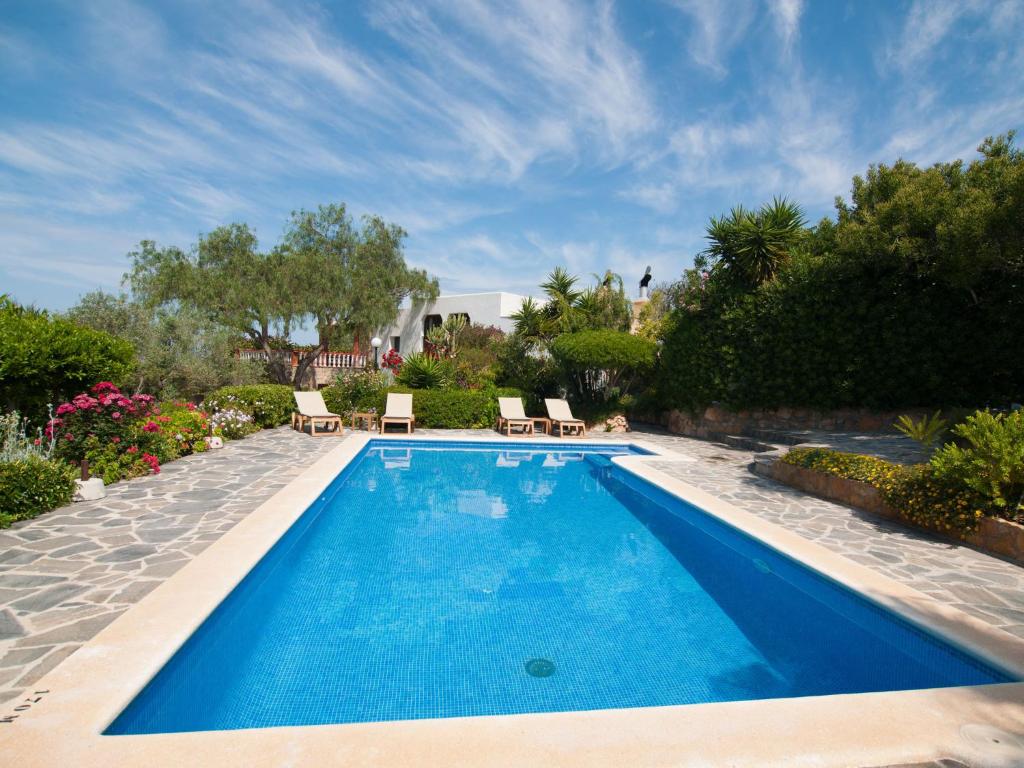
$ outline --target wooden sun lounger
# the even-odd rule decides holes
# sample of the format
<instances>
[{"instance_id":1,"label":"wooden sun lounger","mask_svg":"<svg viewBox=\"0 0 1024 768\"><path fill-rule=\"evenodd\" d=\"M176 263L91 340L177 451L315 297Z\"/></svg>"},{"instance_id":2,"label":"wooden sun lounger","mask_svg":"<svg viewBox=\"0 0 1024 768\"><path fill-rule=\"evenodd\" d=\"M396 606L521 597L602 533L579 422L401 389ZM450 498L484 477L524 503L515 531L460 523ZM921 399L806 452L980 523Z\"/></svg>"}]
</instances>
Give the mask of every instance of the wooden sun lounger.
<instances>
[{"instance_id":1,"label":"wooden sun lounger","mask_svg":"<svg viewBox=\"0 0 1024 768\"><path fill-rule=\"evenodd\" d=\"M534 420L529 418L525 414L522 399L518 398L498 397L500 414L497 421L497 430L500 434L504 428L506 436L511 436L513 429L520 428L519 435L534 435Z\"/></svg>"},{"instance_id":2,"label":"wooden sun lounger","mask_svg":"<svg viewBox=\"0 0 1024 768\"><path fill-rule=\"evenodd\" d=\"M414 430L415 417L412 408L413 403L412 394L388 393L385 412L379 419L380 434L384 434L386 425L391 424L399 424L407 427L407 432L411 434Z\"/></svg>"},{"instance_id":3,"label":"wooden sun lounger","mask_svg":"<svg viewBox=\"0 0 1024 768\"><path fill-rule=\"evenodd\" d=\"M343 434L343 428L340 416L329 411L320 392L301 392L297 391L293 393L298 410L292 413L292 427L304 432L306 424L310 425L310 436L339 435ZM317 432L317 424L328 429Z\"/></svg>"},{"instance_id":4,"label":"wooden sun lounger","mask_svg":"<svg viewBox=\"0 0 1024 768\"><path fill-rule=\"evenodd\" d=\"M552 435L557 427L559 438L564 437L567 431L570 436L586 437L586 427L585 422L574 417L566 400L562 399L545 399L545 405L552 424Z\"/></svg>"}]
</instances>

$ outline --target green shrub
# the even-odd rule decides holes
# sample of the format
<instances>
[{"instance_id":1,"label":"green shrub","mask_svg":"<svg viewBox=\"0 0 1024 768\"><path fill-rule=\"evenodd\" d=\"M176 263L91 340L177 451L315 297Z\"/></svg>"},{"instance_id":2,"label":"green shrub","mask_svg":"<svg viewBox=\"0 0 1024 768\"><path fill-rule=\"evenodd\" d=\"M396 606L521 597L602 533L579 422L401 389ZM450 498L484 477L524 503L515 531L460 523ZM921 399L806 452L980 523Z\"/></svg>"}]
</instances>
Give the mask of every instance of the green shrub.
<instances>
[{"instance_id":1,"label":"green shrub","mask_svg":"<svg viewBox=\"0 0 1024 768\"><path fill-rule=\"evenodd\" d=\"M968 443L964 448L951 442L938 451L930 461L936 477L953 486L966 487L984 499L987 505L998 511L999 515L1012 519L1024 520L1024 409L1007 414L994 414L988 411L979 411L954 428L951 432Z\"/></svg>"},{"instance_id":2,"label":"green shrub","mask_svg":"<svg viewBox=\"0 0 1024 768\"><path fill-rule=\"evenodd\" d=\"M229 386L217 389L205 398L204 407L209 411L236 409L241 410L253 417L254 422L262 428L272 428L289 422L295 406L292 386L279 384L262 384L258 385Z\"/></svg>"},{"instance_id":3,"label":"green shrub","mask_svg":"<svg viewBox=\"0 0 1024 768\"><path fill-rule=\"evenodd\" d=\"M511 388L490 388L475 390L447 389L413 389L405 387L391 387L379 394L376 406L379 413L385 412L386 396L388 392L409 393L413 394L413 409L417 427L454 429L461 428L485 428L494 426L499 412L497 397L523 397L522 391Z\"/></svg>"},{"instance_id":4,"label":"green shrub","mask_svg":"<svg viewBox=\"0 0 1024 768\"><path fill-rule=\"evenodd\" d=\"M446 388L452 386L455 378L455 366L450 360L440 360L424 353L415 353L406 358L396 379L399 385L417 389L423 389Z\"/></svg>"},{"instance_id":5,"label":"green shrub","mask_svg":"<svg viewBox=\"0 0 1024 768\"><path fill-rule=\"evenodd\" d=\"M58 460L49 460L36 456L28 456L15 461L0 463L0 528L7 527L15 521L29 519L70 502L75 490L76 469L68 464Z\"/></svg>"},{"instance_id":6,"label":"green shrub","mask_svg":"<svg viewBox=\"0 0 1024 768\"><path fill-rule=\"evenodd\" d=\"M568 384L582 402L598 403L607 401L627 392L634 378L651 370L655 361L656 343L625 332L609 330L589 330L559 335L552 343L550 349L553 359L562 372Z\"/></svg>"},{"instance_id":7,"label":"green shrub","mask_svg":"<svg viewBox=\"0 0 1024 768\"><path fill-rule=\"evenodd\" d=\"M47 313L20 306L0 295L0 405L9 410L17 410L37 424L44 420L47 403L56 403L68 398L97 381L105 380L124 381L134 366L134 353L131 345L106 333L81 327L67 320L51 318Z\"/></svg>"},{"instance_id":8,"label":"green shrub","mask_svg":"<svg viewBox=\"0 0 1024 768\"><path fill-rule=\"evenodd\" d=\"M370 370L365 370L343 377L339 377L329 386L322 390L324 401L330 411L346 418L356 411L363 411L377 406L380 393L388 387L389 379L386 373Z\"/></svg>"},{"instance_id":9,"label":"green shrub","mask_svg":"<svg viewBox=\"0 0 1024 768\"><path fill-rule=\"evenodd\" d=\"M145 451L134 443L105 443L92 436L83 441L84 457L89 463L90 476L101 477L107 486L119 481L159 473L159 462L172 460L178 457L173 443L160 439L150 440L150 444Z\"/></svg>"}]
</instances>

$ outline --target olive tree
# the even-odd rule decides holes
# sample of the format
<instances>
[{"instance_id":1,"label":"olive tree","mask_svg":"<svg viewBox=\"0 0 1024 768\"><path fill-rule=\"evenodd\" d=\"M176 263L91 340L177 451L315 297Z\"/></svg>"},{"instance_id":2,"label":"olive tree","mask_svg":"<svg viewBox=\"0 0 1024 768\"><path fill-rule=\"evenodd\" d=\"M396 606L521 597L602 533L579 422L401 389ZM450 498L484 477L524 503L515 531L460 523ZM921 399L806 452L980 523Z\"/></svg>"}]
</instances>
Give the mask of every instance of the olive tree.
<instances>
[{"instance_id":1,"label":"olive tree","mask_svg":"<svg viewBox=\"0 0 1024 768\"><path fill-rule=\"evenodd\" d=\"M174 303L193 308L224 326L235 330L268 356L268 373L273 381L300 386L318 355L335 345L367 340L374 329L393 322L403 299L429 300L437 295L437 283L423 271L407 267L403 253L404 230L375 216L366 216L357 228L342 203L294 212L281 242L269 252L260 252L255 234L244 224L225 225L200 238L196 246L187 253L175 247L161 248L146 240L131 254L133 265L127 278L135 292L154 305ZM311 323L318 337L315 345L301 346L294 341L292 333ZM291 365L293 354L299 360L293 373Z\"/></svg>"}]
</instances>

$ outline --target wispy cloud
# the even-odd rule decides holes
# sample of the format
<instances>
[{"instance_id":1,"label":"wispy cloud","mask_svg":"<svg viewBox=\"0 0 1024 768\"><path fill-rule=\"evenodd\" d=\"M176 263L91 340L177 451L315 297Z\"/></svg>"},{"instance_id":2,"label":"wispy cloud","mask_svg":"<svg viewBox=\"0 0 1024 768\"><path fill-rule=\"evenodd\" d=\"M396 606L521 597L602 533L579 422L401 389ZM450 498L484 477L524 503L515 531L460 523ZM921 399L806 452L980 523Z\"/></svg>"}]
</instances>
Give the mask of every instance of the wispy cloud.
<instances>
[{"instance_id":1,"label":"wispy cloud","mask_svg":"<svg viewBox=\"0 0 1024 768\"><path fill-rule=\"evenodd\" d=\"M777 33L781 39L783 52L788 55L792 49L799 36L800 19L804 9L804 0L768 0L768 5Z\"/></svg>"},{"instance_id":2,"label":"wispy cloud","mask_svg":"<svg viewBox=\"0 0 1024 768\"><path fill-rule=\"evenodd\" d=\"M724 77L728 70L726 63L732 50L743 38L756 15L757 7L753 0L670 0L671 5L686 14L692 26L687 45L687 51L694 61L711 72L717 77Z\"/></svg>"}]
</instances>

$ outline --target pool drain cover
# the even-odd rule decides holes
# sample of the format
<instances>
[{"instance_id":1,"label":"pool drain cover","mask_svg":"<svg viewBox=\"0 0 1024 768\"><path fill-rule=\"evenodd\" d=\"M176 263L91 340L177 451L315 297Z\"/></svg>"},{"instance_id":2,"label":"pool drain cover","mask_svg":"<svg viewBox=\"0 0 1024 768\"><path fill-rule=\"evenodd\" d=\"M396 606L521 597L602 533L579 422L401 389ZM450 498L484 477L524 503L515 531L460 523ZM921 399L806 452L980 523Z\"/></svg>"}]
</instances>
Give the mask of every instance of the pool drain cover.
<instances>
[{"instance_id":1,"label":"pool drain cover","mask_svg":"<svg viewBox=\"0 0 1024 768\"><path fill-rule=\"evenodd\" d=\"M549 660L541 658L535 658L526 662L525 667L528 674L534 677L542 678L550 676L555 672L555 664Z\"/></svg>"}]
</instances>

